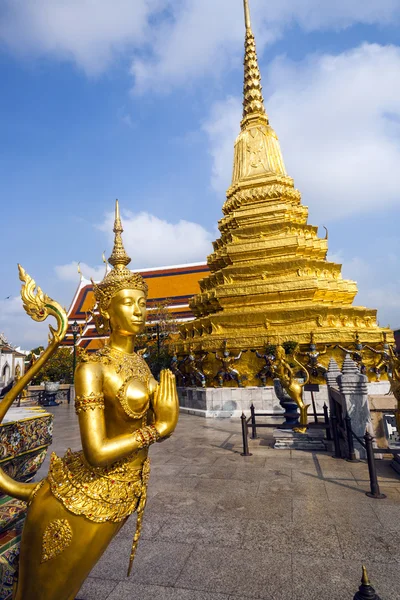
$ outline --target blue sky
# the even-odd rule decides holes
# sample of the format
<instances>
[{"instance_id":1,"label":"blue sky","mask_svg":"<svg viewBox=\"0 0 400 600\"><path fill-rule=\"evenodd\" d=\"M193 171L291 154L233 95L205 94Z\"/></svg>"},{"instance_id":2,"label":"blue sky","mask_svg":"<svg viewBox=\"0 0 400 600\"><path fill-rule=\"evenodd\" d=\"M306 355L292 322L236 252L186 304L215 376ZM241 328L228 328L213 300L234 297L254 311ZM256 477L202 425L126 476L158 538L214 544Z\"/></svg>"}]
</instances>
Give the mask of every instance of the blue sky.
<instances>
[{"instance_id":1,"label":"blue sky","mask_svg":"<svg viewBox=\"0 0 400 600\"><path fill-rule=\"evenodd\" d=\"M87 277L102 273L101 253L111 251L111 216L114 200L118 196L123 211L126 243L135 267L149 267L204 260L211 249L226 190L230 182L234 138L239 132L244 30L242 0L14 0L3 0L0 6L0 73L3 84L0 96L0 179L3 255L0 267L0 328L12 343L28 348L46 340L46 327L32 323L23 313L18 299L19 285L16 265L19 261L45 291L68 307L79 280L75 264L80 261ZM400 252L399 223L400 191L400 0L337 0L335 4L308 0L252 0L251 5L267 110L279 136L287 169L310 209L309 223L329 227L330 257L343 264L343 276L359 281L358 303L377 308L380 324L400 327Z\"/></svg>"}]
</instances>

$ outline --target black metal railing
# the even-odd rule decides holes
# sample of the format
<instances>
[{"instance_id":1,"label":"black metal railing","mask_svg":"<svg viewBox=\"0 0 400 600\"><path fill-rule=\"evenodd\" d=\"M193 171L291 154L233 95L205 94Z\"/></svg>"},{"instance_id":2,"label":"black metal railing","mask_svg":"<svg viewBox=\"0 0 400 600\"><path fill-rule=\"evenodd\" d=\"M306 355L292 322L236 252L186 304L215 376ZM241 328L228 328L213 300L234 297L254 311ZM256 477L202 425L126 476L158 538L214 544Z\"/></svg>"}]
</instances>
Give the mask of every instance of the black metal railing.
<instances>
[{"instance_id":1,"label":"black metal railing","mask_svg":"<svg viewBox=\"0 0 400 600\"><path fill-rule=\"evenodd\" d=\"M249 436L249 426L251 429L251 439L257 439L257 428L268 428L272 427L275 428L279 426L277 423L260 423L256 420L258 417L279 418L284 415L278 413L264 412L260 413L256 413L253 403L250 407L250 416L248 417L242 412L241 420L243 448L242 456L249 456L253 455L249 451L249 444L248 440ZM321 428L326 430L327 440L331 440L331 434L329 416L327 404L324 404L323 413L314 413L318 417L324 417L324 424L317 427L315 423L313 428Z\"/></svg>"},{"instance_id":2,"label":"black metal railing","mask_svg":"<svg viewBox=\"0 0 400 600\"><path fill-rule=\"evenodd\" d=\"M53 392L49 392L45 390L36 390L30 391L28 395L23 398L24 404L31 404L41 406L56 406L62 403L62 401L67 400L67 403L70 404L71 398L71 386L65 389L61 389ZM21 394L17 399L17 406L20 407L21 405Z\"/></svg>"},{"instance_id":3,"label":"black metal railing","mask_svg":"<svg viewBox=\"0 0 400 600\"><path fill-rule=\"evenodd\" d=\"M335 415L331 415L333 439L334 443L335 458L343 458L348 461L353 462L359 462L356 456L354 444L354 440L357 440L361 447L365 449L370 482L370 491L365 493L367 496L377 499L382 499L387 498L385 494L381 493L378 480L375 455L380 454L389 454L391 455L400 454L400 449L388 448L374 448L374 438L367 429L362 439L352 430L351 417L347 414L344 418L346 435L344 436L345 444L346 456L341 455L343 449L340 443L338 427Z\"/></svg>"}]
</instances>

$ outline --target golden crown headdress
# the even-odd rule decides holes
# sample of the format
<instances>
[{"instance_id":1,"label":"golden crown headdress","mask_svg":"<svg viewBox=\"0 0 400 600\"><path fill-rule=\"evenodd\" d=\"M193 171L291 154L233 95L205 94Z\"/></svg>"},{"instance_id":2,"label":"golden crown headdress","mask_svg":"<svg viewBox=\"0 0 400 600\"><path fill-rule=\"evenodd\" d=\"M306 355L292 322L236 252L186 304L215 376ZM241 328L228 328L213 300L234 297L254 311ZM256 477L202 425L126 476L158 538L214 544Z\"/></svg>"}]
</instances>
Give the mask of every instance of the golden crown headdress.
<instances>
[{"instance_id":1,"label":"golden crown headdress","mask_svg":"<svg viewBox=\"0 0 400 600\"><path fill-rule=\"evenodd\" d=\"M94 295L100 312L108 309L112 297L122 289L131 289L140 290L144 292L147 297L148 287L142 276L138 273L133 273L126 267L131 261L124 248L121 235L123 230L119 212L119 203L116 199L115 215L115 219L113 231L115 235L112 253L108 261L113 267L105 276L101 283L97 284L92 280Z\"/></svg>"}]
</instances>

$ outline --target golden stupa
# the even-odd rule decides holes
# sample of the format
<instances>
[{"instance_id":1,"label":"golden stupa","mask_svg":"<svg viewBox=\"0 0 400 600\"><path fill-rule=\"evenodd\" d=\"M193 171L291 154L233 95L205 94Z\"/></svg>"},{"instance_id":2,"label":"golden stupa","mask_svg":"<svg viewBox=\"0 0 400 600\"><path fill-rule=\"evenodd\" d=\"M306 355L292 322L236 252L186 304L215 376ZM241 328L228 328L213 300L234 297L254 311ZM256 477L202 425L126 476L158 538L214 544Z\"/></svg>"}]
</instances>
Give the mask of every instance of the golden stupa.
<instances>
[{"instance_id":1,"label":"golden stupa","mask_svg":"<svg viewBox=\"0 0 400 600\"><path fill-rule=\"evenodd\" d=\"M357 338L363 343L382 345L383 331L392 340L392 331L377 327L376 310L352 305L357 292L356 282L341 278L341 265L327 261L328 239L318 238L318 228L307 223L308 208L301 203L301 195L286 171L277 135L270 125L264 105L255 41L251 26L248 0L244 0L246 31L244 69L244 95L241 131L235 143L232 185L228 190L222 218L219 223L220 238L213 243L214 251L207 259L211 274L200 282L201 293L195 296L190 305L197 318L181 327L182 349L191 346L194 350L219 351L226 339L228 348L247 349L262 347L267 341L272 344L290 340L309 345L312 333L316 344L340 344L352 348ZM249 362L251 356L249 352L243 363Z\"/></svg>"}]
</instances>

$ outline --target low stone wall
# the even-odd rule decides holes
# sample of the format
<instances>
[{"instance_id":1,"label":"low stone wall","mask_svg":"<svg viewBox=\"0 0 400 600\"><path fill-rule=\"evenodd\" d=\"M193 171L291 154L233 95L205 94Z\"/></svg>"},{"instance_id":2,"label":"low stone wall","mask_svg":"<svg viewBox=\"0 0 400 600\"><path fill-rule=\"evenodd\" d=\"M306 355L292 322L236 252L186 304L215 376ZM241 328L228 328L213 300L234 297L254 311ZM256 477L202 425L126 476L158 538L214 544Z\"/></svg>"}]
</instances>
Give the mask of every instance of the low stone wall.
<instances>
[{"instance_id":1,"label":"low stone wall","mask_svg":"<svg viewBox=\"0 0 400 600\"><path fill-rule=\"evenodd\" d=\"M241 416L242 412L249 416L251 403L255 406L257 412L268 412L275 413L280 417L283 411L275 394L273 386L253 387L235 388L231 387L217 388L178 388L179 401L181 412L208 418L236 418ZM314 396L317 412L322 414L324 403L328 404L328 391L326 385L320 385L320 392L314 392ZM379 395L387 393L390 387L388 382L374 382L368 384L368 393L375 395ZM304 400L306 404L311 404L311 392L304 392ZM311 415L312 408L308 411Z\"/></svg>"}]
</instances>

